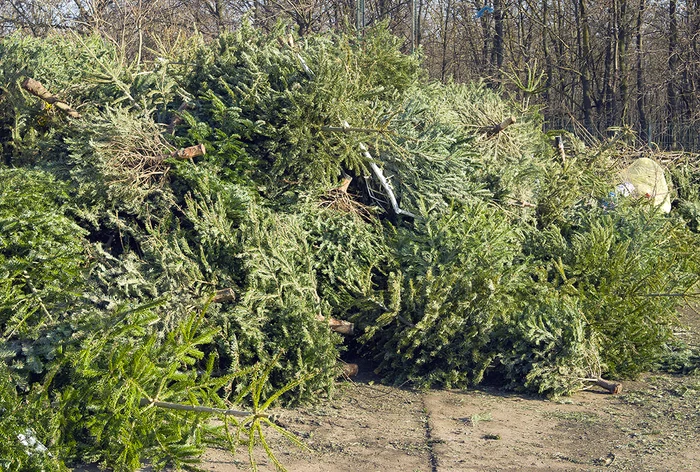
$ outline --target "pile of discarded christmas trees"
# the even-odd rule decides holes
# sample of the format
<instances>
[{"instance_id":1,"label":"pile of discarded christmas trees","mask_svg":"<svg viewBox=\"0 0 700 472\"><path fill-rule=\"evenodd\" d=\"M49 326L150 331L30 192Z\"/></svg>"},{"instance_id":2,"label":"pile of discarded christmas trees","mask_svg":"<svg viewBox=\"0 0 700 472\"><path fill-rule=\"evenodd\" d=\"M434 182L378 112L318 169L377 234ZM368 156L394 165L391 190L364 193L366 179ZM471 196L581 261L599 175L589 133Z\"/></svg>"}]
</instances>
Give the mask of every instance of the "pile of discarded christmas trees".
<instances>
[{"instance_id":1,"label":"pile of discarded christmas trees","mask_svg":"<svg viewBox=\"0 0 700 472\"><path fill-rule=\"evenodd\" d=\"M74 461L97 462L121 470L136 470L145 460L156 468L191 464L207 444L265 443L264 427L280 429L265 412L274 402L311 402L331 393L348 356L364 356L385 381L417 386L471 387L488 377L507 388L551 395L569 394L605 378L623 378L654 367L673 350L677 306L698 290L699 160L690 154L655 155L635 148L624 130L597 146L585 146L568 132L543 133L541 114L482 84L436 84L425 79L418 56L401 54L399 41L380 28L361 36L327 35L297 38L282 26L267 35L247 26L209 42L192 38L172 52L158 51L151 61L126 61L118 49L94 36L60 35L38 39L18 33L0 41L0 355L0 469L62 468ZM655 159L640 178L633 162L638 156ZM223 425L212 426L211 416L220 416Z\"/></svg>"}]
</instances>

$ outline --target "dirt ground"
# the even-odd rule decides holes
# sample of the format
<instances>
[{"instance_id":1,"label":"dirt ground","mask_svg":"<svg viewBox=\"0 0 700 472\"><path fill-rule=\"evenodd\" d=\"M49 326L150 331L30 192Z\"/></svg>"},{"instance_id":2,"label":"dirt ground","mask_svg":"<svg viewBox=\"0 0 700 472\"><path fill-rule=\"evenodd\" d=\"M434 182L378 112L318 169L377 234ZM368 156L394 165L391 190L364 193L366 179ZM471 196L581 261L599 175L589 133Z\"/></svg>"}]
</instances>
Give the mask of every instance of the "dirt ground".
<instances>
[{"instance_id":1,"label":"dirt ground","mask_svg":"<svg viewBox=\"0 0 700 472\"><path fill-rule=\"evenodd\" d=\"M423 392L380 385L367 372L354 381L341 383L334 399L309 408L281 411L279 423L305 440L312 452L304 452L270 433L270 445L289 472L374 471L388 472L511 471L537 472L552 471L700 471L700 374L681 376L665 374L648 374L635 381L623 382L623 394L612 395L597 387L557 401L508 393L490 387L470 390L434 390ZM245 450L233 458L225 451L209 450L201 467L208 471L242 471L250 469ZM700 315L689 311L686 315L688 327L678 335L691 345L700 346ZM263 452L257 455L261 471L276 470Z\"/></svg>"}]
</instances>

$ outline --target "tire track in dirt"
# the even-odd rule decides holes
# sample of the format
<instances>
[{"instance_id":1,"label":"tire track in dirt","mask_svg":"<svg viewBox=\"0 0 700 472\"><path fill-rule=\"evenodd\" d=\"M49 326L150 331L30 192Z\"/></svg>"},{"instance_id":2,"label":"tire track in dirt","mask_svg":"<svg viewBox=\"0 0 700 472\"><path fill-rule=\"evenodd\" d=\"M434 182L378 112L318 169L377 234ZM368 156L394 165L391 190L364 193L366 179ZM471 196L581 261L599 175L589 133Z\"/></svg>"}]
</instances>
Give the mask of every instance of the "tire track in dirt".
<instances>
[{"instance_id":1,"label":"tire track in dirt","mask_svg":"<svg viewBox=\"0 0 700 472\"><path fill-rule=\"evenodd\" d=\"M421 403L422 401L424 415L423 420L425 430L426 448L427 449L430 467L431 472L438 472L438 458L435 451L433 433L433 427L431 424L431 414L426 402L427 394L423 394L421 397Z\"/></svg>"},{"instance_id":2,"label":"tire track in dirt","mask_svg":"<svg viewBox=\"0 0 700 472\"><path fill-rule=\"evenodd\" d=\"M507 393L494 389L463 391L432 390L426 393L424 399L426 414L429 419L432 449L436 462L435 472L467 472L624 471L629 472L654 471L694 472L700 469L700 444L696 439L700 434L700 378L675 376L650 376L642 382L627 382L628 393L619 395L587 391L556 401Z\"/></svg>"},{"instance_id":3,"label":"tire track in dirt","mask_svg":"<svg viewBox=\"0 0 700 472\"><path fill-rule=\"evenodd\" d=\"M493 387L470 390L433 390L420 392L377 384L370 380L342 383L333 399L309 407L279 411L282 424L301 438L313 450L311 454L302 452L271 432L268 438L277 456L290 472L540 472L586 471L605 472L698 472L700 464L700 376L677 376L655 374L636 382L625 382L624 394L618 395L588 391L555 401L539 397L506 393ZM235 458L225 451L209 450L201 467L207 472L250 471L244 447ZM276 470L260 450L257 456L261 472Z\"/></svg>"}]
</instances>

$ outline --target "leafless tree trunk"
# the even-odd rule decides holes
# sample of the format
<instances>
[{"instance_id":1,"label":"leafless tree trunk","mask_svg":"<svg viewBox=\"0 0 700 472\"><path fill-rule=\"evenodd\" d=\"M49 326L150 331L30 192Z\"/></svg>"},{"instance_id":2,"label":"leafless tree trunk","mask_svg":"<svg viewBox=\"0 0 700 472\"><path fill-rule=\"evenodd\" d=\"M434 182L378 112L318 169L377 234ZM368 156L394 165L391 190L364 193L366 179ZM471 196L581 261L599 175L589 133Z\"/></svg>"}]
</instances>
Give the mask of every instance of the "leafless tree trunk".
<instances>
[{"instance_id":1,"label":"leafless tree trunk","mask_svg":"<svg viewBox=\"0 0 700 472\"><path fill-rule=\"evenodd\" d=\"M677 111L676 77L678 66L678 36L677 13L677 0L669 0L669 14L668 65L667 99L668 117L668 124L667 128L668 142L672 149L677 149L675 127L676 129Z\"/></svg>"},{"instance_id":2,"label":"leafless tree trunk","mask_svg":"<svg viewBox=\"0 0 700 472\"><path fill-rule=\"evenodd\" d=\"M575 10L576 16L577 36L581 70L582 101L581 106L584 124L589 131L593 131L592 119L591 76L591 64L592 60L591 55L590 35L586 5L586 0L578 0L578 6Z\"/></svg>"},{"instance_id":3,"label":"leafless tree trunk","mask_svg":"<svg viewBox=\"0 0 700 472\"><path fill-rule=\"evenodd\" d=\"M646 0L639 0L639 5L637 14L636 29L636 65L637 69L636 74L637 98L636 100L640 132L640 135L643 141L648 142L649 138L648 133L648 123L646 113L644 74L644 61L642 28L646 5Z\"/></svg>"}]
</instances>

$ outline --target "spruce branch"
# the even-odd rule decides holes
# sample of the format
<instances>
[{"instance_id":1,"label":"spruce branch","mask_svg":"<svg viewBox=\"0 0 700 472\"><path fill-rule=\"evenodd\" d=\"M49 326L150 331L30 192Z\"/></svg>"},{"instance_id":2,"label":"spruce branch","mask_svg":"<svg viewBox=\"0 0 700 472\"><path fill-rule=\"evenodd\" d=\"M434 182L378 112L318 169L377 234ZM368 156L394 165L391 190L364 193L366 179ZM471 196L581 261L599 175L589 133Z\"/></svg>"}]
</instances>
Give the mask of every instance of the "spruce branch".
<instances>
[{"instance_id":1,"label":"spruce branch","mask_svg":"<svg viewBox=\"0 0 700 472\"><path fill-rule=\"evenodd\" d=\"M319 129L324 132L349 133L355 133L353 132L362 133L375 133L386 134L393 133L389 130L385 129L363 128L353 127L349 126L334 127L332 126L323 126Z\"/></svg>"},{"instance_id":2,"label":"spruce branch","mask_svg":"<svg viewBox=\"0 0 700 472\"><path fill-rule=\"evenodd\" d=\"M140 406L154 406L160 408L183 411L190 411L200 413L217 414L227 416L232 416L240 418L245 418L268 417L268 415L262 414L255 414L250 412L238 410L216 408L197 405L188 405L176 403L151 400L143 397L140 401Z\"/></svg>"}]
</instances>

